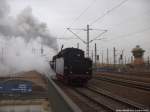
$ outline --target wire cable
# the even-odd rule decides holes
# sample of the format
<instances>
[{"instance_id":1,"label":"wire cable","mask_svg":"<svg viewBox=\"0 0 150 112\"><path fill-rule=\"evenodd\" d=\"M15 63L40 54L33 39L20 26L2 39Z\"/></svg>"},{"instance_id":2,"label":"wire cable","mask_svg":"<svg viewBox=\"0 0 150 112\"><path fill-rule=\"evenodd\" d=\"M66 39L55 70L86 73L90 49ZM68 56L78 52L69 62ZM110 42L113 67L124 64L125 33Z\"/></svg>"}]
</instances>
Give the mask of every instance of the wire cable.
<instances>
[{"instance_id":1,"label":"wire cable","mask_svg":"<svg viewBox=\"0 0 150 112\"><path fill-rule=\"evenodd\" d=\"M78 21L82 16L83 15L89 10L96 1L97 0L93 0L83 11L78 15L80 16L76 16L78 17L74 19L76 20L73 20L73 21L69 26L68 28L72 27L74 23ZM64 37L65 32L66 34L67 29L66 28L63 34Z\"/></svg>"},{"instance_id":2,"label":"wire cable","mask_svg":"<svg viewBox=\"0 0 150 112\"><path fill-rule=\"evenodd\" d=\"M112 8L108 10L102 15L100 16L90 23L90 25L92 25L99 21L100 20L113 11L118 8L126 2L129 0L124 0Z\"/></svg>"},{"instance_id":3,"label":"wire cable","mask_svg":"<svg viewBox=\"0 0 150 112\"><path fill-rule=\"evenodd\" d=\"M122 39L123 37L129 37L129 36L136 35L136 34L142 33L150 30L150 27L140 30L134 32L128 33L129 34L122 35L114 38L115 38L111 39L109 41L113 41L117 39ZM122 37L122 38L121 38Z\"/></svg>"},{"instance_id":4,"label":"wire cable","mask_svg":"<svg viewBox=\"0 0 150 112\"><path fill-rule=\"evenodd\" d=\"M81 13L71 24L69 28L72 27L73 24L80 19L80 16L81 18L83 14L84 15L88 10L89 9L90 9L92 5L97 1L95 0L93 0L88 6L85 10L84 9L82 13L81 11Z\"/></svg>"}]
</instances>

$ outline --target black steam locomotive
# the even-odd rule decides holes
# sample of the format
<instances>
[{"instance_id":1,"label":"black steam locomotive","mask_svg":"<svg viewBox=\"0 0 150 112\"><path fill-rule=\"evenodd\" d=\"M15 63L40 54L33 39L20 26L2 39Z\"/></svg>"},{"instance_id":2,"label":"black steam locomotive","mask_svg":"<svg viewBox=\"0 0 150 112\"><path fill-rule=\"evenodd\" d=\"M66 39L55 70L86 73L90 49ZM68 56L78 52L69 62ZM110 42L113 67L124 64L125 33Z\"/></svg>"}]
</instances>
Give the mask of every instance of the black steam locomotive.
<instances>
[{"instance_id":1,"label":"black steam locomotive","mask_svg":"<svg viewBox=\"0 0 150 112\"><path fill-rule=\"evenodd\" d=\"M62 50L58 53L58 54L54 56L50 64L51 64L51 66L54 70L56 73L56 75L57 79L61 80L68 84L79 84L83 85L87 83L90 78L91 80L92 76L92 63L91 59L87 58L85 58L84 53L85 52L81 50L76 48L67 48Z\"/></svg>"}]
</instances>

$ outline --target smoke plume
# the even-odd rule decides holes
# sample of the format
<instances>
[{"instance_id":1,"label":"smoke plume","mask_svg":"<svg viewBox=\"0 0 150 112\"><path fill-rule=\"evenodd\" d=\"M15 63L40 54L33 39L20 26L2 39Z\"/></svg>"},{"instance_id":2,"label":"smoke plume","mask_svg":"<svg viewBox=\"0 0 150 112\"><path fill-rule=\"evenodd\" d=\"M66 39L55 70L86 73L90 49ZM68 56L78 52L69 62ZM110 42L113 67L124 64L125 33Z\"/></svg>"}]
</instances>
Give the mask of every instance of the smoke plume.
<instances>
[{"instance_id":1,"label":"smoke plume","mask_svg":"<svg viewBox=\"0 0 150 112\"><path fill-rule=\"evenodd\" d=\"M46 45L55 50L57 50L57 43L56 38L52 37L49 32L45 23L40 22L34 17L32 13L32 9L29 7L28 7L21 12L15 19L11 17L9 17L9 6L6 2L6 0L0 0L0 34L5 35L7 39L9 38L16 37L20 37L24 38L25 41L28 42L35 39L39 37L41 37L41 40L42 44Z\"/></svg>"},{"instance_id":2,"label":"smoke plume","mask_svg":"<svg viewBox=\"0 0 150 112\"><path fill-rule=\"evenodd\" d=\"M6 0L0 0L0 75L18 73L16 72L35 70L41 73L45 74L50 73L50 69L48 61L45 57L46 54L39 54L41 45L46 48L50 51L50 49L56 51L57 49L57 43L56 38L50 35L50 34L45 23L41 22L34 17L32 13L32 9L29 7L25 8L20 14L15 17L13 17L9 16L10 7ZM36 42L36 46L32 45ZM36 50L33 51L33 46ZM53 53L50 54L54 54L54 51Z\"/></svg>"},{"instance_id":3,"label":"smoke plume","mask_svg":"<svg viewBox=\"0 0 150 112\"><path fill-rule=\"evenodd\" d=\"M9 10L9 6L6 2L6 0L0 0L0 18L4 17L8 14Z\"/></svg>"}]
</instances>

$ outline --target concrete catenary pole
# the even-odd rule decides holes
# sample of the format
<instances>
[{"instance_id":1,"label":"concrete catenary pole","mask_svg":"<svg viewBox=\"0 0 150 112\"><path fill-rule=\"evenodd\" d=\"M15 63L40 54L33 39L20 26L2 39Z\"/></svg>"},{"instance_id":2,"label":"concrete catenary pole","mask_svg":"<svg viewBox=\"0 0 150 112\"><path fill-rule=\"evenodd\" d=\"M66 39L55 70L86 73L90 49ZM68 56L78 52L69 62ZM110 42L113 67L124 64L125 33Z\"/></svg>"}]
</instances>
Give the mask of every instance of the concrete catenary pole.
<instances>
[{"instance_id":1,"label":"concrete catenary pole","mask_svg":"<svg viewBox=\"0 0 150 112\"><path fill-rule=\"evenodd\" d=\"M97 62L97 46L95 42L95 66Z\"/></svg>"},{"instance_id":2,"label":"concrete catenary pole","mask_svg":"<svg viewBox=\"0 0 150 112\"><path fill-rule=\"evenodd\" d=\"M109 49L107 47L107 57L106 60L108 66L109 64Z\"/></svg>"},{"instance_id":3,"label":"concrete catenary pole","mask_svg":"<svg viewBox=\"0 0 150 112\"><path fill-rule=\"evenodd\" d=\"M79 50L79 43L77 43L77 47Z\"/></svg>"},{"instance_id":4,"label":"concrete catenary pole","mask_svg":"<svg viewBox=\"0 0 150 112\"><path fill-rule=\"evenodd\" d=\"M124 50L123 48L121 55L121 63L123 66L124 62Z\"/></svg>"},{"instance_id":5,"label":"concrete catenary pole","mask_svg":"<svg viewBox=\"0 0 150 112\"><path fill-rule=\"evenodd\" d=\"M92 61L94 61L93 58L94 57L93 54L93 49L92 51L92 55L91 53L92 59Z\"/></svg>"},{"instance_id":6,"label":"concrete catenary pole","mask_svg":"<svg viewBox=\"0 0 150 112\"><path fill-rule=\"evenodd\" d=\"M123 63L127 64L127 60L125 55L125 62Z\"/></svg>"},{"instance_id":7,"label":"concrete catenary pole","mask_svg":"<svg viewBox=\"0 0 150 112\"><path fill-rule=\"evenodd\" d=\"M150 63L150 57L148 55L148 61L147 62L149 66Z\"/></svg>"},{"instance_id":8,"label":"concrete catenary pole","mask_svg":"<svg viewBox=\"0 0 150 112\"><path fill-rule=\"evenodd\" d=\"M87 40L86 41L84 40L79 36L70 29L72 29L74 28L67 28L68 32L69 31L74 35L85 44L86 44L86 56L89 57L89 50L90 48L89 49L90 45L89 47L90 43L91 43L95 40L96 40L105 33L107 32L107 30L103 30L99 29L104 32L101 33L93 39L91 40L90 41L90 36L89 31L92 30L99 30L97 29L90 29L88 24L87 23L87 28L86 29L73 29L75 30L83 30L87 32ZM99 40L101 40L100 38Z\"/></svg>"},{"instance_id":9,"label":"concrete catenary pole","mask_svg":"<svg viewBox=\"0 0 150 112\"><path fill-rule=\"evenodd\" d=\"M102 52L102 66L104 63L103 53L103 49Z\"/></svg>"},{"instance_id":10,"label":"concrete catenary pole","mask_svg":"<svg viewBox=\"0 0 150 112\"><path fill-rule=\"evenodd\" d=\"M113 51L114 63L114 67L116 64L116 48L114 46Z\"/></svg>"},{"instance_id":11,"label":"concrete catenary pole","mask_svg":"<svg viewBox=\"0 0 150 112\"><path fill-rule=\"evenodd\" d=\"M87 57L89 57L89 25L87 25Z\"/></svg>"},{"instance_id":12,"label":"concrete catenary pole","mask_svg":"<svg viewBox=\"0 0 150 112\"><path fill-rule=\"evenodd\" d=\"M43 55L44 51L42 43L41 46L41 55Z\"/></svg>"},{"instance_id":13,"label":"concrete catenary pole","mask_svg":"<svg viewBox=\"0 0 150 112\"><path fill-rule=\"evenodd\" d=\"M83 30L87 32L87 40L86 41L84 40L74 32L70 29L72 29L74 28L67 28L67 30L71 32L73 34L80 40L85 44L86 44L86 54L88 58L89 56L89 51L90 47L89 49L90 45L89 47L90 43L91 43L96 40L105 33L107 32L107 30L95 29L90 29L88 24L87 23L87 28L86 29L73 29L75 30ZM90 40L90 32L89 31L92 30L100 30L104 32L100 33L100 35L96 36L94 39ZM100 38L99 40L101 40Z\"/></svg>"}]
</instances>

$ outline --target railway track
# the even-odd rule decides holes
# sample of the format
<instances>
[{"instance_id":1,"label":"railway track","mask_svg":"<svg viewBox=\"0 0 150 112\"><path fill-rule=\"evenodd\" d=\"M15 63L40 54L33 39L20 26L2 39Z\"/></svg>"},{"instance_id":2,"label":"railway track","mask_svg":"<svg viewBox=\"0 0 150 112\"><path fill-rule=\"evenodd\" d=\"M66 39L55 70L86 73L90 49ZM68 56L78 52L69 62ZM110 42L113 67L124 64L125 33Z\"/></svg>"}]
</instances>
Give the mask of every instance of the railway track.
<instances>
[{"instance_id":1,"label":"railway track","mask_svg":"<svg viewBox=\"0 0 150 112\"><path fill-rule=\"evenodd\" d=\"M105 91L103 91L99 89L91 87L86 87L88 88L76 88L75 91L79 94L80 94L84 97L88 98L90 101L95 103L99 105L100 106L104 107L107 111L111 111L124 110L141 110L146 109L146 107L142 105L129 101L126 100L122 98L118 98L115 96L114 98L114 95L109 94Z\"/></svg>"},{"instance_id":2,"label":"railway track","mask_svg":"<svg viewBox=\"0 0 150 112\"><path fill-rule=\"evenodd\" d=\"M123 98L117 95L113 94L110 92L97 87L92 85L92 87L87 87L88 89L95 92L106 96L112 99L123 103L135 108L140 109L142 109L149 108L141 104L135 102L127 99L125 98Z\"/></svg>"},{"instance_id":3,"label":"railway track","mask_svg":"<svg viewBox=\"0 0 150 112\"><path fill-rule=\"evenodd\" d=\"M75 103L79 106L82 111L83 112L100 112L100 111L104 112L108 112L108 109L105 108L96 103L85 97L82 96L84 95L79 94L75 89L74 87L71 87L62 83L58 81L55 81L56 84L70 97L74 103Z\"/></svg>"},{"instance_id":4,"label":"railway track","mask_svg":"<svg viewBox=\"0 0 150 112\"><path fill-rule=\"evenodd\" d=\"M120 85L134 88L141 89L146 91L150 91L150 83L148 83L140 81L125 79L118 78L107 76L101 76L94 78L96 80L100 80L108 82L113 83Z\"/></svg>"},{"instance_id":5,"label":"railway track","mask_svg":"<svg viewBox=\"0 0 150 112\"><path fill-rule=\"evenodd\" d=\"M97 74L101 73L99 74L104 73L115 74L119 75L123 75L136 77L143 78L143 77L146 78L150 78L150 72L114 72L110 71L112 72L98 72Z\"/></svg>"},{"instance_id":6,"label":"railway track","mask_svg":"<svg viewBox=\"0 0 150 112\"><path fill-rule=\"evenodd\" d=\"M102 76L106 76L111 77L124 79L133 80L137 81L150 83L150 76L149 78L150 73L149 76L147 73L147 77L145 76L144 75L144 74L139 75L141 76L137 76L132 74L118 73L114 73L110 72L112 73L104 72L100 72L102 73L98 73L94 76L97 77Z\"/></svg>"},{"instance_id":7,"label":"railway track","mask_svg":"<svg viewBox=\"0 0 150 112\"><path fill-rule=\"evenodd\" d=\"M150 109L146 106L142 104L140 104L131 100L121 97L106 90L100 88L96 85L92 84L87 85L87 87L71 87L62 83L56 81L56 82L67 95L80 107L83 112L106 112L119 111L123 110L128 111L136 111L134 110L148 112L149 110L147 109Z\"/></svg>"}]
</instances>

